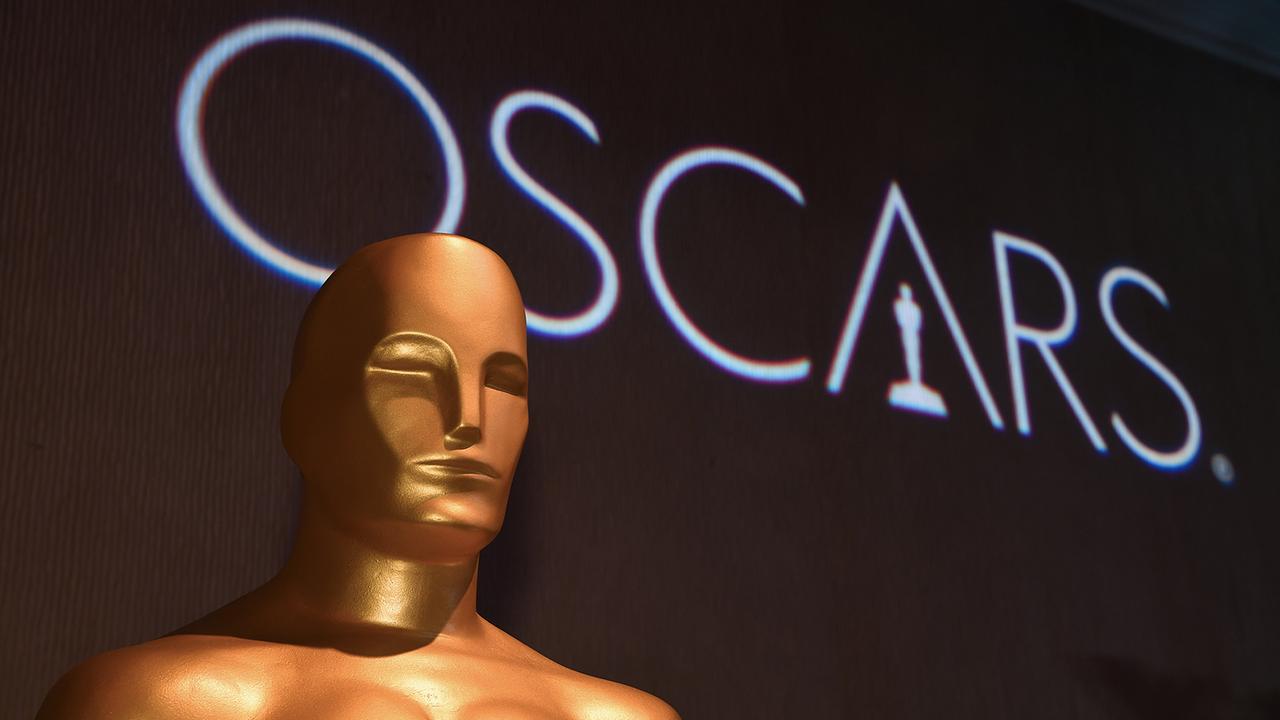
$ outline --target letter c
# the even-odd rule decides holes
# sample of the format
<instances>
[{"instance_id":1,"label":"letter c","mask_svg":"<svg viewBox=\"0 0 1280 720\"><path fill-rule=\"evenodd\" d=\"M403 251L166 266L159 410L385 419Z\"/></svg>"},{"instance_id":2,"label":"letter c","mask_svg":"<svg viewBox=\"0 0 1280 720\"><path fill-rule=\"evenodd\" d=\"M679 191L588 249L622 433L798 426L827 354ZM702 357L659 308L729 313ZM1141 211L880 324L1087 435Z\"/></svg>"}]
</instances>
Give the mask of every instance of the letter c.
<instances>
[{"instance_id":1,"label":"letter c","mask_svg":"<svg viewBox=\"0 0 1280 720\"><path fill-rule=\"evenodd\" d=\"M727 147L698 147L683 152L666 163L650 182L644 197L640 221L640 241L644 268L651 287L662 309L680 334L702 355L730 373L755 381L778 383L799 381L807 377L810 371L810 361L807 356L780 361L765 361L746 357L728 350L703 333L688 317L670 290L663 274L656 247L657 215L664 196L674 182L687 172L703 165L727 165L743 169L767 180L784 192L798 204L804 205L804 198L797 184L773 166L749 154Z\"/></svg>"}]
</instances>

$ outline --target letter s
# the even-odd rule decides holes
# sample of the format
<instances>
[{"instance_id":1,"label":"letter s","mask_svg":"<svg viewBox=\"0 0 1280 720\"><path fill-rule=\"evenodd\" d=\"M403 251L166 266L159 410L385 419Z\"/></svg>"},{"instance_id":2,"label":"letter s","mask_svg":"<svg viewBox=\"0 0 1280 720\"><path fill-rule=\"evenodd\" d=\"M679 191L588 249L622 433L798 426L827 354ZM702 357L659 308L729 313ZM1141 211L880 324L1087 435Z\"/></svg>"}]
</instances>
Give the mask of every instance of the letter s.
<instances>
[{"instance_id":1,"label":"letter s","mask_svg":"<svg viewBox=\"0 0 1280 720\"><path fill-rule=\"evenodd\" d=\"M540 91L526 90L513 93L501 100L494 111L490 126L490 137L493 150L500 165L518 187L575 233L592 254L600 272L600 287L595 299L589 307L576 315L565 317L554 317L526 309L528 329L541 334L564 337L574 337L592 332L605 322L615 307L619 293L618 271L613 255L597 231L578 214L531 177L517 162L511 152L507 137L509 124L516 113L531 108L549 110L569 120L596 144L600 142L595 125L581 110L559 97Z\"/></svg>"},{"instance_id":2,"label":"letter s","mask_svg":"<svg viewBox=\"0 0 1280 720\"><path fill-rule=\"evenodd\" d=\"M1133 268L1119 267L1106 272L1100 283L1099 292L1100 307L1106 324L1121 345L1144 365L1171 390L1181 405L1186 417L1187 431L1183 444L1175 451L1161 452L1146 445L1133 434L1118 413L1111 413L1112 425L1122 441L1141 459L1159 468L1170 470L1182 468L1192 461L1199 451L1201 440L1201 428L1199 416L1190 395L1175 375L1134 340L1119 323L1113 311L1112 298L1115 288L1122 283L1132 283L1143 288L1167 308L1168 300L1163 290L1152 278Z\"/></svg>"}]
</instances>

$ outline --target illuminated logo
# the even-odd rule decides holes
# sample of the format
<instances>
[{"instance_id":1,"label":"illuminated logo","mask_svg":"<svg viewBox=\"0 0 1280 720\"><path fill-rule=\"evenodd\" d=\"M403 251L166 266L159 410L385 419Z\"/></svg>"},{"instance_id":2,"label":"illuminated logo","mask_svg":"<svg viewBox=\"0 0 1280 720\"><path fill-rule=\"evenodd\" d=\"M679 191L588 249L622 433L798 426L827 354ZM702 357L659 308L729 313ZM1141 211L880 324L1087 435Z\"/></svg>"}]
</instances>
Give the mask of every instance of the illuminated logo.
<instances>
[{"instance_id":1,"label":"illuminated logo","mask_svg":"<svg viewBox=\"0 0 1280 720\"><path fill-rule=\"evenodd\" d=\"M333 270L295 258L262 235L235 210L210 170L203 141L202 114L213 79L230 61L255 46L278 41L315 41L341 49L375 65L394 79L424 116L444 155L446 182L443 207L433 229L453 233L463 215L466 177L457 140L444 112L423 84L401 63L371 41L339 27L309 20L275 19L247 24L224 34L200 54L184 81L178 102L176 130L181 157L192 186L215 221L250 257L293 280L318 287ZM1106 442L1054 352L1069 342L1078 324L1075 290L1061 263L1044 246L997 230L991 235L1015 422L1019 434L1031 435L1031 421L1023 375L1024 351L1031 350L1045 365L1089 442L1098 453L1108 453ZM657 304L680 337L714 366L751 382L794 383L811 377L812 361L808 354L775 359L751 358L724 346L689 316L667 283L658 249L657 227L663 201L679 182L694 182L698 168L723 165L760 177L802 207L806 201L799 185L778 168L748 152L728 147L713 146L685 149L660 166L639 200L638 239L645 274ZM534 179L515 158L508 141L509 126L525 111L549 112L568 122L595 145L602 140L593 120L575 104L544 91L524 90L503 97L493 110L488 136L496 162L517 189L563 224L592 255L599 274L597 294L586 307L571 315L553 316L526 308L529 330L547 337L573 338L599 330L613 313L620 296L617 264L607 243L589 222ZM900 187L891 181L824 380L827 392L837 396L844 388L893 226L901 224L969 379L993 429L1004 429L1003 419ZM1117 288L1132 285L1168 308L1169 302L1160 284L1136 268L1116 267L1104 274L1096 290L1104 321L1116 341L1166 387L1180 405L1187 425L1182 442L1174 448L1152 447L1115 411L1108 416L1119 441L1138 458L1165 471L1187 467L1198 455L1201 443L1200 419L1192 398L1175 374L1141 345L1120 324L1113 310ZM942 393L925 383L921 354L923 316L911 287L902 283L892 311L899 327L907 378L891 383L886 400L894 408L944 418L949 414ZM1052 327L1035 327L1018 320L1008 260L1012 252L1044 265L1055 279L1064 308L1060 321ZM1235 473L1225 456L1213 456L1212 471L1226 484Z\"/></svg>"},{"instance_id":2,"label":"illuminated logo","mask_svg":"<svg viewBox=\"0 0 1280 720\"><path fill-rule=\"evenodd\" d=\"M911 288L907 283L901 283L899 296L894 305L895 318L899 326L908 375L908 379L895 382L890 386L888 401L893 406L921 413L945 417L947 413L945 403L940 393L923 382L920 346L920 333L922 322L922 313L918 304L913 300Z\"/></svg>"},{"instance_id":3,"label":"illuminated logo","mask_svg":"<svg viewBox=\"0 0 1280 720\"><path fill-rule=\"evenodd\" d=\"M348 51L373 63L403 87L433 128L444 155L447 181L445 204L435 227L436 232L455 232L462 213L466 183L461 156L453 131L442 110L431 95L412 73L383 49L361 37L336 26L307 20L282 19L250 23L220 37L202 53L185 78L178 103L177 128L180 154L190 181L209 212L229 236L258 261L292 279L314 286L321 285L333 270L303 261L279 249L242 218L225 196L209 168L203 140L202 120L204 104L212 81L228 62L254 46L281 40L305 40L329 44Z\"/></svg>"}]
</instances>

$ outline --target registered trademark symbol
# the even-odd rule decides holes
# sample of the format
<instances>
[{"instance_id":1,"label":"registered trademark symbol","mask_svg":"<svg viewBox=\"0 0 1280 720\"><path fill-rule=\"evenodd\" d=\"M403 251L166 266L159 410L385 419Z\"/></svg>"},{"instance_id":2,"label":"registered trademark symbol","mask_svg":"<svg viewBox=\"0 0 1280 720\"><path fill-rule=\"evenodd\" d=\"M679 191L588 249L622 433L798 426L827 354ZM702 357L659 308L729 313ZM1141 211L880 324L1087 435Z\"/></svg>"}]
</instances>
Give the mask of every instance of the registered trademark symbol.
<instances>
[{"instance_id":1,"label":"registered trademark symbol","mask_svg":"<svg viewBox=\"0 0 1280 720\"><path fill-rule=\"evenodd\" d=\"M1220 453L1215 453L1211 458L1211 469L1215 477L1224 485L1229 485L1233 483L1235 479L1235 472L1234 467L1230 460L1224 455Z\"/></svg>"}]
</instances>

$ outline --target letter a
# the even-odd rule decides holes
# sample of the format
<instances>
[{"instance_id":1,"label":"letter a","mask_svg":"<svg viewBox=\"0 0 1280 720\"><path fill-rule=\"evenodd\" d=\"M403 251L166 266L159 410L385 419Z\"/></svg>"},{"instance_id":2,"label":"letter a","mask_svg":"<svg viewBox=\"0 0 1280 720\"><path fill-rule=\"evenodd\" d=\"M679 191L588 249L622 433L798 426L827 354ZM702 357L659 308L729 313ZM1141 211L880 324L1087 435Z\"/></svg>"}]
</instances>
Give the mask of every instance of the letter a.
<instances>
[{"instance_id":1,"label":"letter a","mask_svg":"<svg viewBox=\"0 0 1280 720\"><path fill-rule=\"evenodd\" d=\"M1003 420L965 335L904 198L896 182L891 182L868 254L861 272L827 379L826 386L829 393L838 394L842 389L865 316L870 295L876 281L895 217L901 221L915 254L941 310L950 333L992 425L995 429L1003 429Z\"/></svg>"}]
</instances>

